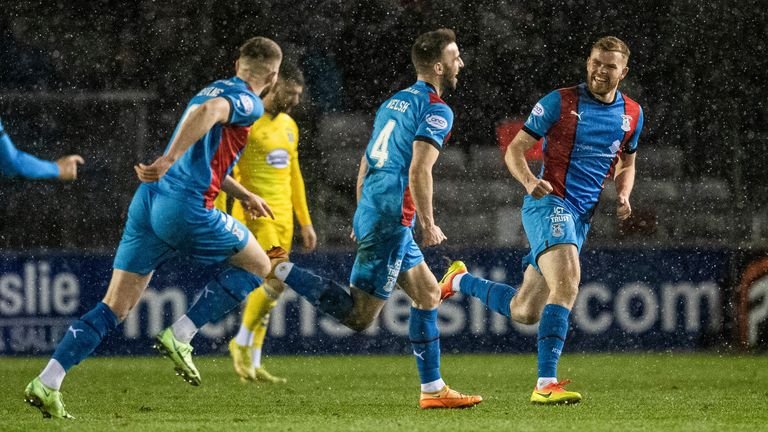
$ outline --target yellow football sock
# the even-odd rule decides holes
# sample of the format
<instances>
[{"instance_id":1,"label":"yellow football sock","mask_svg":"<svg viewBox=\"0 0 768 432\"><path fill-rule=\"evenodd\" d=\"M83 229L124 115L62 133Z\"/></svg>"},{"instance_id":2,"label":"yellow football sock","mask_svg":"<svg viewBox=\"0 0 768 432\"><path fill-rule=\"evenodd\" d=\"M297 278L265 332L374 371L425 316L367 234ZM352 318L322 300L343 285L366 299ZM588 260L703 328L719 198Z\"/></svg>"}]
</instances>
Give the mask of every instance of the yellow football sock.
<instances>
[{"instance_id":1,"label":"yellow football sock","mask_svg":"<svg viewBox=\"0 0 768 432\"><path fill-rule=\"evenodd\" d=\"M265 337L269 314L276 304L277 299L270 296L262 285L251 293L248 297L243 316L243 325L254 333L253 345L258 347L262 346Z\"/></svg>"}]
</instances>

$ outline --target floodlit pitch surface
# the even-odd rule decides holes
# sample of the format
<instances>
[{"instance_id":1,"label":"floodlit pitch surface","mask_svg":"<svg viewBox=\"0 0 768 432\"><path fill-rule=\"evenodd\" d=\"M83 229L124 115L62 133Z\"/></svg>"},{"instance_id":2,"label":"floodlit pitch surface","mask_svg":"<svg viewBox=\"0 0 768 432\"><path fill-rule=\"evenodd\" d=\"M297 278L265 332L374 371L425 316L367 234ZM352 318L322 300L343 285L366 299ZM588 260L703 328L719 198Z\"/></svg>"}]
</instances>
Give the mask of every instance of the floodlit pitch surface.
<instances>
[{"instance_id":1,"label":"floodlit pitch surface","mask_svg":"<svg viewBox=\"0 0 768 432\"><path fill-rule=\"evenodd\" d=\"M39 412L23 403L23 388L45 363L46 358L0 358L0 431L66 430L79 431L129 430L138 431L187 431L205 430L230 431L440 431L661 431L680 430L695 431L762 430L768 422L768 359L764 356L745 356L706 354L612 354L588 355L566 354L560 364L561 377L575 380L568 388L582 392L584 402L571 406L532 406L528 401L537 369L533 355L445 355L441 364L445 380L460 391L481 394L486 401L473 409L450 411L422 411L417 409L418 381L413 358L407 356L271 357L266 360L271 372L289 377L288 385L241 384L232 372L229 358L210 356L196 359L204 381L200 387L190 386L174 375L170 361L157 357L121 358L93 358L76 368L64 383L64 402L77 421L43 419Z\"/></svg>"}]
</instances>

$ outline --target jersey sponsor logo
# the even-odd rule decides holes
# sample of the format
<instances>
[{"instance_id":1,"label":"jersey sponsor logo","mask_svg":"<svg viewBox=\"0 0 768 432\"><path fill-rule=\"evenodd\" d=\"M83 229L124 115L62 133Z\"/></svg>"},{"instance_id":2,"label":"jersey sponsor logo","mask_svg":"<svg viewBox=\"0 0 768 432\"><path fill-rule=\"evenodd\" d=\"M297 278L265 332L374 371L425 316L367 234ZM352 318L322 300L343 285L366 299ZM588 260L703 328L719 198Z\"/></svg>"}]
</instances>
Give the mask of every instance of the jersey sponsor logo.
<instances>
[{"instance_id":1,"label":"jersey sponsor logo","mask_svg":"<svg viewBox=\"0 0 768 432\"><path fill-rule=\"evenodd\" d=\"M566 211L563 207L558 206L554 207L552 215L549 217L552 224L553 223L561 223L570 221L572 215Z\"/></svg>"},{"instance_id":2,"label":"jersey sponsor logo","mask_svg":"<svg viewBox=\"0 0 768 432\"><path fill-rule=\"evenodd\" d=\"M542 116L545 114L545 110L541 103L536 103L532 111L532 114L535 116Z\"/></svg>"},{"instance_id":3,"label":"jersey sponsor logo","mask_svg":"<svg viewBox=\"0 0 768 432\"><path fill-rule=\"evenodd\" d=\"M448 121L443 117L439 115L433 114L426 117L426 123L435 128L440 129L444 129L448 127Z\"/></svg>"},{"instance_id":4,"label":"jersey sponsor logo","mask_svg":"<svg viewBox=\"0 0 768 432\"><path fill-rule=\"evenodd\" d=\"M249 115L253 112L254 106L253 100L247 95L241 94L239 97L238 105L241 107L245 115Z\"/></svg>"},{"instance_id":5,"label":"jersey sponsor logo","mask_svg":"<svg viewBox=\"0 0 768 432\"><path fill-rule=\"evenodd\" d=\"M623 114L621 117L622 117L622 124L621 129L626 132L630 131L631 127L631 123L632 117L628 115Z\"/></svg>"},{"instance_id":6,"label":"jersey sponsor logo","mask_svg":"<svg viewBox=\"0 0 768 432\"><path fill-rule=\"evenodd\" d=\"M402 262L402 259L397 259L393 265L388 266L387 280L383 288L385 292L392 292L396 284L399 275Z\"/></svg>"},{"instance_id":7,"label":"jersey sponsor logo","mask_svg":"<svg viewBox=\"0 0 768 432\"><path fill-rule=\"evenodd\" d=\"M290 160L290 156L288 152L284 149L275 149L266 155L266 160L267 164L275 168L281 169L286 168L289 164Z\"/></svg>"}]
</instances>

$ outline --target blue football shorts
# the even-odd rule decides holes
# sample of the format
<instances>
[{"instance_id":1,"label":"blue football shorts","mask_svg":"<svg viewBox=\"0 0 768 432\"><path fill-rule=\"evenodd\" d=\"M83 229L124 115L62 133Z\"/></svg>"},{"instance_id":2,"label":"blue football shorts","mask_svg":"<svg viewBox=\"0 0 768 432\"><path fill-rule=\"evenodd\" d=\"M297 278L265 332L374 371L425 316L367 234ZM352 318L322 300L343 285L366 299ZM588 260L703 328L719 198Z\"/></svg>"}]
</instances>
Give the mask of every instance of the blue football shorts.
<instances>
[{"instance_id":1,"label":"blue football shorts","mask_svg":"<svg viewBox=\"0 0 768 432\"><path fill-rule=\"evenodd\" d=\"M413 238L413 229L399 224L394 225L375 223L370 222L371 218L365 215L370 212L358 210L355 214L353 225L354 231L357 238L357 252L350 278L350 285L362 290L382 300L387 300L395 287L399 274L409 270L424 261L423 254Z\"/></svg>"},{"instance_id":2,"label":"blue football shorts","mask_svg":"<svg viewBox=\"0 0 768 432\"><path fill-rule=\"evenodd\" d=\"M588 232L590 224L583 221L582 217L572 210L570 206L560 197L550 194L536 200L529 195L525 196L522 211L522 221L531 249L529 253L522 260L522 268L524 272L528 265L532 265L537 271L541 272L537 262L542 253L551 247L558 244L574 244L580 253Z\"/></svg>"},{"instance_id":3,"label":"blue football shorts","mask_svg":"<svg viewBox=\"0 0 768 432\"><path fill-rule=\"evenodd\" d=\"M129 207L127 220L114 262L113 268L144 275L152 271L165 261L177 255L187 255L206 265L219 263L224 261L244 248L249 238L247 228L232 217L216 209L206 209L201 203L197 204L163 195L143 183L137 190Z\"/></svg>"}]
</instances>

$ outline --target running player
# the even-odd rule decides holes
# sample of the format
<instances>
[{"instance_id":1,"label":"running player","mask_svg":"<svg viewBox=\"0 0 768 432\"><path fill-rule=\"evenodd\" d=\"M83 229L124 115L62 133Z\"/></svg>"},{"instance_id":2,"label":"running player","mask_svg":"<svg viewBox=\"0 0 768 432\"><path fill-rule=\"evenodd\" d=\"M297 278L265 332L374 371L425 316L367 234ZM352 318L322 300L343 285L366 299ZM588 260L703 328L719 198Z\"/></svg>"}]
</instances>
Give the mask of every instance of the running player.
<instances>
[{"instance_id":1,"label":"running player","mask_svg":"<svg viewBox=\"0 0 768 432\"><path fill-rule=\"evenodd\" d=\"M417 83L396 93L382 104L376 114L373 133L361 162L358 176L357 191L358 204L353 223L357 244L357 254L350 280L351 294L340 284L317 276L286 261L275 265L270 275L284 282L317 307L353 330L362 331L372 323L397 284L413 299L410 318L409 333L421 382L420 408L459 408L472 406L482 402L482 397L461 394L447 387L440 375L440 350L437 318L440 290L436 279L425 263L422 253L413 238L414 213L418 215L424 246L439 245L446 237L434 220L432 204L432 167L445 143L452 127L453 113L440 96L445 90L456 88L458 72L463 66L453 30L441 29L420 35L413 44L411 56L417 73Z\"/></svg>"},{"instance_id":2,"label":"running player","mask_svg":"<svg viewBox=\"0 0 768 432\"><path fill-rule=\"evenodd\" d=\"M78 165L84 163L83 157L76 155L63 156L55 161L50 161L42 160L17 149L6 132L0 120L0 175L11 177L19 176L28 179L58 179L66 181L76 180L77 176L77 171Z\"/></svg>"},{"instance_id":3,"label":"running player","mask_svg":"<svg viewBox=\"0 0 768 432\"><path fill-rule=\"evenodd\" d=\"M125 318L141 297L155 269L162 263L179 254L191 256L204 264L218 264L217 272L187 313L157 336L157 348L171 358L178 374L193 385L200 385L200 376L192 361L190 341L200 327L223 316L241 303L252 290L260 285L270 268L270 260L245 226L212 207L220 188L241 201L245 209L254 216L272 215L263 199L245 189L228 175L246 143L249 126L263 114L262 102L258 95L270 89L276 81L282 56L279 46L269 39L256 36L241 46L235 77L210 83L190 101L163 155L150 165L138 164L135 170L141 182L128 209L128 219L115 257L113 275L103 301L70 325L44 370L25 389L25 400L48 417L71 418L62 402L60 388L67 371L91 354L105 336Z\"/></svg>"},{"instance_id":4,"label":"running player","mask_svg":"<svg viewBox=\"0 0 768 432\"><path fill-rule=\"evenodd\" d=\"M625 43L615 37L603 37L593 45L586 64L587 81L577 86L553 91L538 102L523 127L506 150L505 161L508 169L527 191L522 210L523 224L532 250L523 260L524 279L519 289L471 276L461 261L454 261L441 281L442 299L458 291L479 298L491 309L518 322L529 324L539 322L538 337L538 380L531 396L531 402L546 404L579 402L582 398L579 393L563 389L569 381L557 381L557 366L568 328L568 318L577 296L580 279L579 254L588 231L591 217L607 176L614 179L617 192L617 216L622 221L631 215L630 197L635 177L635 154L643 123L643 113L639 104L617 90L620 82L627 74L630 51ZM539 177L533 176L523 154L544 136L544 163Z\"/></svg>"},{"instance_id":5,"label":"running player","mask_svg":"<svg viewBox=\"0 0 768 432\"><path fill-rule=\"evenodd\" d=\"M248 144L235 169L235 179L249 190L264 198L275 215L275 220L263 218L253 219L247 218L239 201L233 204L232 215L248 227L264 250L278 245L290 253L294 230L294 212L299 223L304 247L308 252L315 249L317 240L308 209L304 182L299 164L298 149L299 132L296 123L288 113L298 104L304 85L303 74L294 64L282 63L277 85L264 99L265 115L252 125L248 138ZM261 355L271 311L285 288L283 284L273 279L271 285L264 283L248 296L239 332L228 344L236 373L244 380L253 380L284 384L287 379L271 375L261 364ZM217 208L226 210L226 194L220 194L216 201Z\"/></svg>"}]
</instances>

